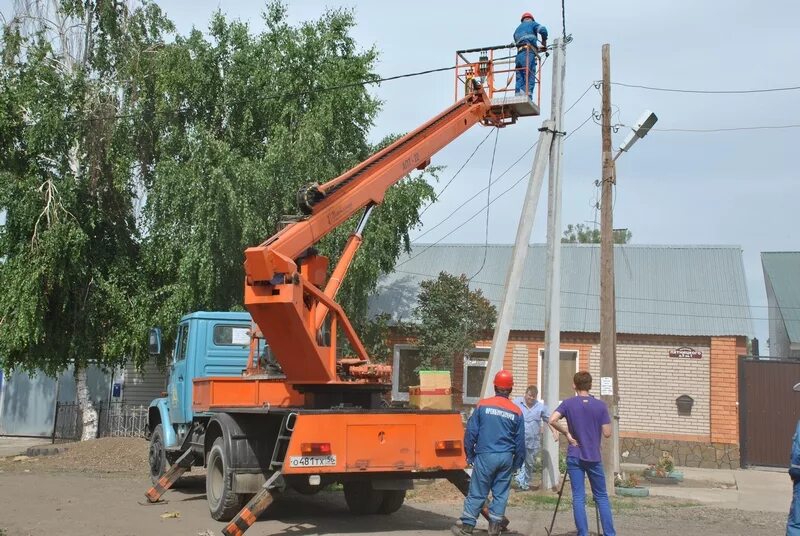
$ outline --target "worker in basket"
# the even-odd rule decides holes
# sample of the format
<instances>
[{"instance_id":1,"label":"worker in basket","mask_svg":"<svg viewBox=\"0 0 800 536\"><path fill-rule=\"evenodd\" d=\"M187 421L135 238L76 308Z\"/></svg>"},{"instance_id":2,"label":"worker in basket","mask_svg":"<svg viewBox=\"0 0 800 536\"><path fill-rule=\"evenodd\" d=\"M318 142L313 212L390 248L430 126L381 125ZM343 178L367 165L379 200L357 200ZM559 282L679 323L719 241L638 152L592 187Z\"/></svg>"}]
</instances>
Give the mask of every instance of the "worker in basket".
<instances>
[{"instance_id":1,"label":"worker in basket","mask_svg":"<svg viewBox=\"0 0 800 536\"><path fill-rule=\"evenodd\" d=\"M479 401L467 424L464 441L467 462L473 466L468 494L465 499L461 521L461 527L453 526L452 531L457 536L471 535L490 491L492 495L492 501L489 507L489 536L500 535L510 489L512 476L524 463L526 454L524 422L521 409L509 399L513 386L513 378L510 372L501 369L494 378L495 396Z\"/></svg>"},{"instance_id":2,"label":"worker in basket","mask_svg":"<svg viewBox=\"0 0 800 536\"><path fill-rule=\"evenodd\" d=\"M536 72L537 52L545 51L547 47L548 32L546 27L538 23L530 12L524 12L521 17L521 22L514 33L513 39L517 49L515 61L516 81L515 91L517 96L527 94L532 99L536 78ZM540 35L542 39L542 45L538 47L538 39Z\"/></svg>"}]
</instances>

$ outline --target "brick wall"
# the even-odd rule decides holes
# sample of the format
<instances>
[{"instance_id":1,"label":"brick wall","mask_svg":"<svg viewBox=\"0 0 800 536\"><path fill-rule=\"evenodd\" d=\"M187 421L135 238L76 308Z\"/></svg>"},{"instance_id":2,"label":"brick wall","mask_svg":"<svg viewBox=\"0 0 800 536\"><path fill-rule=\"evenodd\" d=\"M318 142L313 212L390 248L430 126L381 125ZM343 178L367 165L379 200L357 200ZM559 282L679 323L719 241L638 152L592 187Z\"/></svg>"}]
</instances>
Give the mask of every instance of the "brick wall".
<instances>
[{"instance_id":1,"label":"brick wall","mask_svg":"<svg viewBox=\"0 0 800 536\"><path fill-rule=\"evenodd\" d=\"M738 444L737 369L737 355L745 353L746 339L733 337L690 337L634 336L621 334L618 338L617 354L620 397L621 431L624 437L683 442L726 444ZM538 384L539 351L543 346L543 332L513 330L504 357L504 368L512 371L515 378L514 395L521 395L527 385ZM590 370L597 384L593 391L599 394L599 336L595 334L564 333L562 337L561 350L578 351L578 370ZM670 358L669 351L682 346L690 346L703 353L700 359ZM675 399L685 393L695 400L690 416L678 415ZM461 393L463 382L463 363L457 361L453 374L454 393ZM490 346L491 340L478 342L479 347Z\"/></svg>"},{"instance_id":2,"label":"brick wall","mask_svg":"<svg viewBox=\"0 0 800 536\"><path fill-rule=\"evenodd\" d=\"M739 420L738 413L738 378L737 355L746 353L745 344L742 338L730 337L713 337L711 341L710 387L711 395L711 441L716 443L733 444L739 444L738 427Z\"/></svg>"},{"instance_id":3,"label":"brick wall","mask_svg":"<svg viewBox=\"0 0 800 536\"><path fill-rule=\"evenodd\" d=\"M640 437L648 437L652 434L666 434L691 436L709 441L710 406L709 373L709 346L692 345L704 355L699 359L669 358L669 351L681 346L680 342L660 340L618 340L617 350L620 426L620 432L638 432ZM690 415L678 415L675 399L684 394L691 396L695 401ZM599 344L593 348L592 363L592 376L599 379Z\"/></svg>"}]
</instances>

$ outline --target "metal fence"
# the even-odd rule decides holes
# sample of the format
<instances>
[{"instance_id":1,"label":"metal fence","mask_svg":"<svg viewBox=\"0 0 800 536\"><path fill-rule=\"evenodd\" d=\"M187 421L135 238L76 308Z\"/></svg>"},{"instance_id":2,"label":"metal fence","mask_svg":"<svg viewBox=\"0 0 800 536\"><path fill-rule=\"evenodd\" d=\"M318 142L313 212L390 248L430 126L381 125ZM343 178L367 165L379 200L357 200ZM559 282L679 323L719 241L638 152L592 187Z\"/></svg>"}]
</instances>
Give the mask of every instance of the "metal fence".
<instances>
[{"instance_id":1,"label":"metal fence","mask_svg":"<svg viewBox=\"0 0 800 536\"><path fill-rule=\"evenodd\" d=\"M118 403L112 403L105 408L105 415L100 420L100 425L98 430L100 437L144 437L147 429L148 407L141 405L135 406Z\"/></svg>"},{"instance_id":2,"label":"metal fence","mask_svg":"<svg viewBox=\"0 0 800 536\"><path fill-rule=\"evenodd\" d=\"M148 406L140 405L127 405L117 402L95 405L98 415L97 437L145 437L147 429ZM52 434L52 442L72 440L79 440L82 434L82 425L79 404L75 402L57 402L56 411Z\"/></svg>"},{"instance_id":3,"label":"metal fence","mask_svg":"<svg viewBox=\"0 0 800 536\"><path fill-rule=\"evenodd\" d=\"M75 440L80 439L82 430L82 424L80 420L80 413L78 403L68 402L57 402L52 434L51 438L53 443L60 440Z\"/></svg>"}]
</instances>

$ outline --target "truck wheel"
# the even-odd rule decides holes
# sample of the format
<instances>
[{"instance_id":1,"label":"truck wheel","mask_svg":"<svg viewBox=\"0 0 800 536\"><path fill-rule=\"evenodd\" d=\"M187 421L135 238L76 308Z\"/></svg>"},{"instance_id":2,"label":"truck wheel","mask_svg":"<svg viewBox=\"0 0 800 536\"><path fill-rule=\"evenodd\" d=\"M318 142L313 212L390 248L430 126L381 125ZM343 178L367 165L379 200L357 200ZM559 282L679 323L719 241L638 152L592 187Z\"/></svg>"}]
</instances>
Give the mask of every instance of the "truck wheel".
<instances>
[{"instance_id":1,"label":"truck wheel","mask_svg":"<svg viewBox=\"0 0 800 536\"><path fill-rule=\"evenodd\" d=\"M375 490L369 481L350 481L343 484L344 494L347 505L350 512L355 515L370 515L377 514L384 500L385 494L385 490Z\"/></svg>"},{"instance_id":2,"label":"truck wheel","mask_svg":"<svg viewBox=\"0 0 800 536\"><path fill-rule=\"evenodd\" d=\"M229 470L230 465L224 447L224 441L221 437L216 439L209 452L207 462L206 489L207 500L212 518L218 521L229 521L240 511L244 503L245 495L234 493L232 488L233 480L233 475Z\"/></svg>"},{"instance_id":3,"label":"truck wheel","mask_svg":"<svg viewBox=\"0 0 800 536\"><path fill-rule=\"evenodd\" d=\"M406 490L384 490L384 498L378 509L378 513L386 515L397 512L403 505L406 495Z\"/></svg>"},{"instance_id":4,"label":"truck wheel","mask_svg":"<svg viewBox=\"0 0 800 536\"><path fill-rule=\"evenodd\" d=\"M168 467L163 437L163 428L162 424L158 424L153 431L150 438L148 458L151 482L154 484L164 475Z\"/></svg>"}]
</instances>

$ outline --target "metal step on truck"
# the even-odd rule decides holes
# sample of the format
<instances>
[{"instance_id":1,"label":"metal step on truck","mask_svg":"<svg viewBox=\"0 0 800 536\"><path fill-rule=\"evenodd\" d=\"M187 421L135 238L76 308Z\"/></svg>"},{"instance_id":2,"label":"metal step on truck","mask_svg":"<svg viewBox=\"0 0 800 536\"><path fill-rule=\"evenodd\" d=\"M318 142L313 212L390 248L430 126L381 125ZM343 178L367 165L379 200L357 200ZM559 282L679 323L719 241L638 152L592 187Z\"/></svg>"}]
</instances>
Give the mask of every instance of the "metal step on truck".
<instances>
[{"instance_id":1,"label":"metal step on truck","mask_svg":"<svg viewBox=\"0 0 800 536\"><path fill-rule=\"evenodd\" d=\"M341 482L349 509L356 514L391 513L400 508L413 479L447 478L466 493L462 419L459 412L386 408L385 396L391 387L391 367L372 362L342 307L334 299L368 228L369 215L380 205L388 189L410 173L428 166L433 155L477 124L498 129L516 123L518 118L540 114L533 95L514 95L508 82L515 74L513 45L457 51L455 104L338 177L321 184L307 184L296 193L299 215L289 218L274 236L245 250L243 301L248 313L197 312L184 317L179 324L171 361L168 394L150 405L150 469L155 485L147 494L148 502L157 501L180 474L192 466L206 466L207 499L212 516L218 520L234 519L222 533L241 535L272 499L275 490L288 486L302 493L313 493L330 483ZM327 234L361 212L360 220L332 270L314 246ZM151 354L161 354L161 332L154 328L150 334ZM341 337L346 338L351 356L341 355Z\"/></svg>"}]
</instances>

